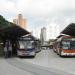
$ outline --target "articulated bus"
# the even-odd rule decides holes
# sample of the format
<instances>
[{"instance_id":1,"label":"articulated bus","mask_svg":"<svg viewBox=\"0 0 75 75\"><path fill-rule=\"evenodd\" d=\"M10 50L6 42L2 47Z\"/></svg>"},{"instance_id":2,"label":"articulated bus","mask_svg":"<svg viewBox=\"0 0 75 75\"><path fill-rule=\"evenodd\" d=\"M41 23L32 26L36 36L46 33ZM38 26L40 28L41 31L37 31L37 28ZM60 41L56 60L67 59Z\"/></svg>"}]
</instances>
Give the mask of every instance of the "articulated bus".
<instances>
[{"instance_id":1,"label":"articulated bus","mask_svg":"<svg viewBox=\"0 0 75 75\"><path fill-rule=\"evenodd\" d=\"M71 36L63 35L65 36L62 36L56 40L53 46L54 53L55 51L58 55L63 56L75 56L75 37Z\"/></svg>"},{"instance_id":2,"label":"articulated bus","mask_svg":"<svg viewBox=\"0 0 75 75\"><path fill-rule=\"evenodd\" d=\"M24 56L31 56L35 57L36 53L35 51L34 44L33 45L34 41L30 38L20 37L22 38L18 38L17 43L17 56L21 57Z\"/></svg>"}]
</instances>

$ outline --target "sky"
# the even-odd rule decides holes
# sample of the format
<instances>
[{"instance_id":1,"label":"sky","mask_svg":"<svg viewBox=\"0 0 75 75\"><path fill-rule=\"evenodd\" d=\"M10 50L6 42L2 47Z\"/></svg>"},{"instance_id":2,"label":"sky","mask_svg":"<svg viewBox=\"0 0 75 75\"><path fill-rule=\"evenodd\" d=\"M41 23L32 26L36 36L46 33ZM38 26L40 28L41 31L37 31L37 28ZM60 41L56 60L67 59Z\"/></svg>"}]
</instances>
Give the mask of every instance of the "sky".
<instances>
[{"instance_id":1,"label":"sky","mask_svg":"<svg viewBox=\"0 0 75 75\"><path fill-rule=\"evenodd\" d=\"M2 15L8 20L12 22L12 21L17 15L21 13L22 15L23 13L24 18L28 19L27 20L28 28L29 31L33 32L33 36L34 35L37 37L41 36L38 34L40 34L40 30L42 27L46 27L47 29L47 39L54 38L59 35L62 30L69 24L73 22L75 22L75 0L0 0L0 14Z\"/></svg>"}]
</instances>

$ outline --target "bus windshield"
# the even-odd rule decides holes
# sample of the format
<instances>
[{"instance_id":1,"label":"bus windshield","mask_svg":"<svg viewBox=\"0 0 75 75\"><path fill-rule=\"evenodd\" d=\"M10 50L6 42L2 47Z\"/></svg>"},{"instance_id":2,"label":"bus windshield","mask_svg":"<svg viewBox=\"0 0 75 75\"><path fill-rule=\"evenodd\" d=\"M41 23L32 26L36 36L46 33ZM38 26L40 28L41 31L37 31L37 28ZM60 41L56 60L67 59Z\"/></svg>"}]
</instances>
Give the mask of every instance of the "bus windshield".
<instances>
[{"instance_id":1,"label":"bus windshield","mask_svg":"<svg viewBox=\"0 0 75 75\"><path fill-rule=\"evenodd\" d=\"M29 40L19 40L19 41L20 48L24 49L22 48L27 49L33 48L33 41Z\"/></svg>"},{"instance_id":2,"label":"bus windshield","mask_svg":"<svg viewBox=\"0 0 75 75\"><path fill-rule=\"evenodd\" d=\"M62 43L62 48L65 49L70 50L74 50L75 48L75 38L67 38L63 40Z\"/></svg>"}]
</instances>

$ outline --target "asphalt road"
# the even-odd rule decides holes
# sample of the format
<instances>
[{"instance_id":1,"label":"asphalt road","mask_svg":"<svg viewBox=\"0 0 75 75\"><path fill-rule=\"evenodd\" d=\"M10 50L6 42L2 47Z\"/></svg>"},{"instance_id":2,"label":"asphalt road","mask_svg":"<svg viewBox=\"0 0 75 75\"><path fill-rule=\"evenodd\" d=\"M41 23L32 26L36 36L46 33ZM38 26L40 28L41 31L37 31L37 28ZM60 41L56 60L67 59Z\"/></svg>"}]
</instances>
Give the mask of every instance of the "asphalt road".
<instances>
[{"instance_id":1,"label":"asphalt road","mask_svg":"<svg viewBox=\"0 0 75 75\"><path fill-rule=\"evenodd\" d=\"M19 61L14 58L15 59L7 59L6 61L13 66L14 66L24 71L26 71L34 75L72 75L74 74L70 74L59 70L59 71L55 69L50 68L49 70L43 67L37 66L39 65L34 65L26 62L24 63L23 63ZM50 71L50 69L51 69L51 70Z\"/></svg>"},{"instance_id":2,"label":"asphalt road","mask_svg":"<svg viewBox=\"0 0 75 75\"><path fill-rule=\"evenodd\" d=\"M0 58L0 75L35 75L27 71L24 71L8 63L7 60L6 60L2 58Z\"/></svg>"},{"instance_id":3,"label":"asphalt road","mask_svg":"<svg viewBox=\"0 0 75 75\"><path fill-rule=\"evenodd\" d=\"M27 71L35 75L59 75L57 74L43 69L37 68L37 66L34 66L27 63L23 63L18 61L14 59L12 60L8 60L9 64L10 64L17 67L18 68L24 71Z\"/></svg>"},{"instance_id":4,"label":"asphalt road","mask_svg":"<svg viewBox=\"0 0 75 75\"><path fill-rule=\"evenodd\" d=\"M0 58L0 75L75 75L75 71L74 73L75 70L74 65L75 67L75 63L74 60L75 62L74 58L62 58L57 55L51 50L42 50L41 52L37 54L35 58L31 59L24 59L16 58L6 59Z\"/></svg>"},{"instance_id":5,"label":"asphalt road","mask_svg":"<svg viewBox=\"0 0 75 75\"><path fill-rule=\"evenodd\" d=\"M34 59L21 59L17 58L17 60L19 60L21 62L26 63L26 62L31 64L41 66L46 68L44 69L50 70L51 72L51 70L55 72L56 70L59 74L59 71L61 75L61 71L68 73L73 74L75 75L75 57L67 57L63 58L59 56L55 53L54 54L53 50L43 50L39 53L38 53ZM52 70L53 69L55 70Z\"/></svg>"}]
</instances>

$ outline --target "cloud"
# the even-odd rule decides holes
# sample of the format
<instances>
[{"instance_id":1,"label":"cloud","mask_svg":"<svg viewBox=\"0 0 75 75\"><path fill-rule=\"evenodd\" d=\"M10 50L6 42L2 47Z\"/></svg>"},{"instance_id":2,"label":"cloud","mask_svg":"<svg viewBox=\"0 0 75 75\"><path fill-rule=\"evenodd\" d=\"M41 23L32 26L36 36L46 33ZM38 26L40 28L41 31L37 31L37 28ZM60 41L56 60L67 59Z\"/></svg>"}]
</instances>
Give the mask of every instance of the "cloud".
<instances>
[{"instance_id":1,"label":"cloud","mask_svg":"<svg viewBox=\"0 0 75 75\"><path fill-rule=\"evenodd\" d=\"M50 39L54 38L52 39L54 39L60 34L59 25L53 22L50 22L50 24L46 26L47 32L47 40Z\"/></svg>"},{"instance_id":2,"label":"cloud","mask_svg":"<svg viewBox=\"0 0 75 75\"><path fill-rule=\"evenodd\" d=\"M8 0L4 0L0 1L0 11L5 11L10 13L11 12L15 13L13 12L16 10L16 8L13 2L7 1ZM13 11L13 10L14 10L14 11Z\"/></svg>"}]
</instances>

